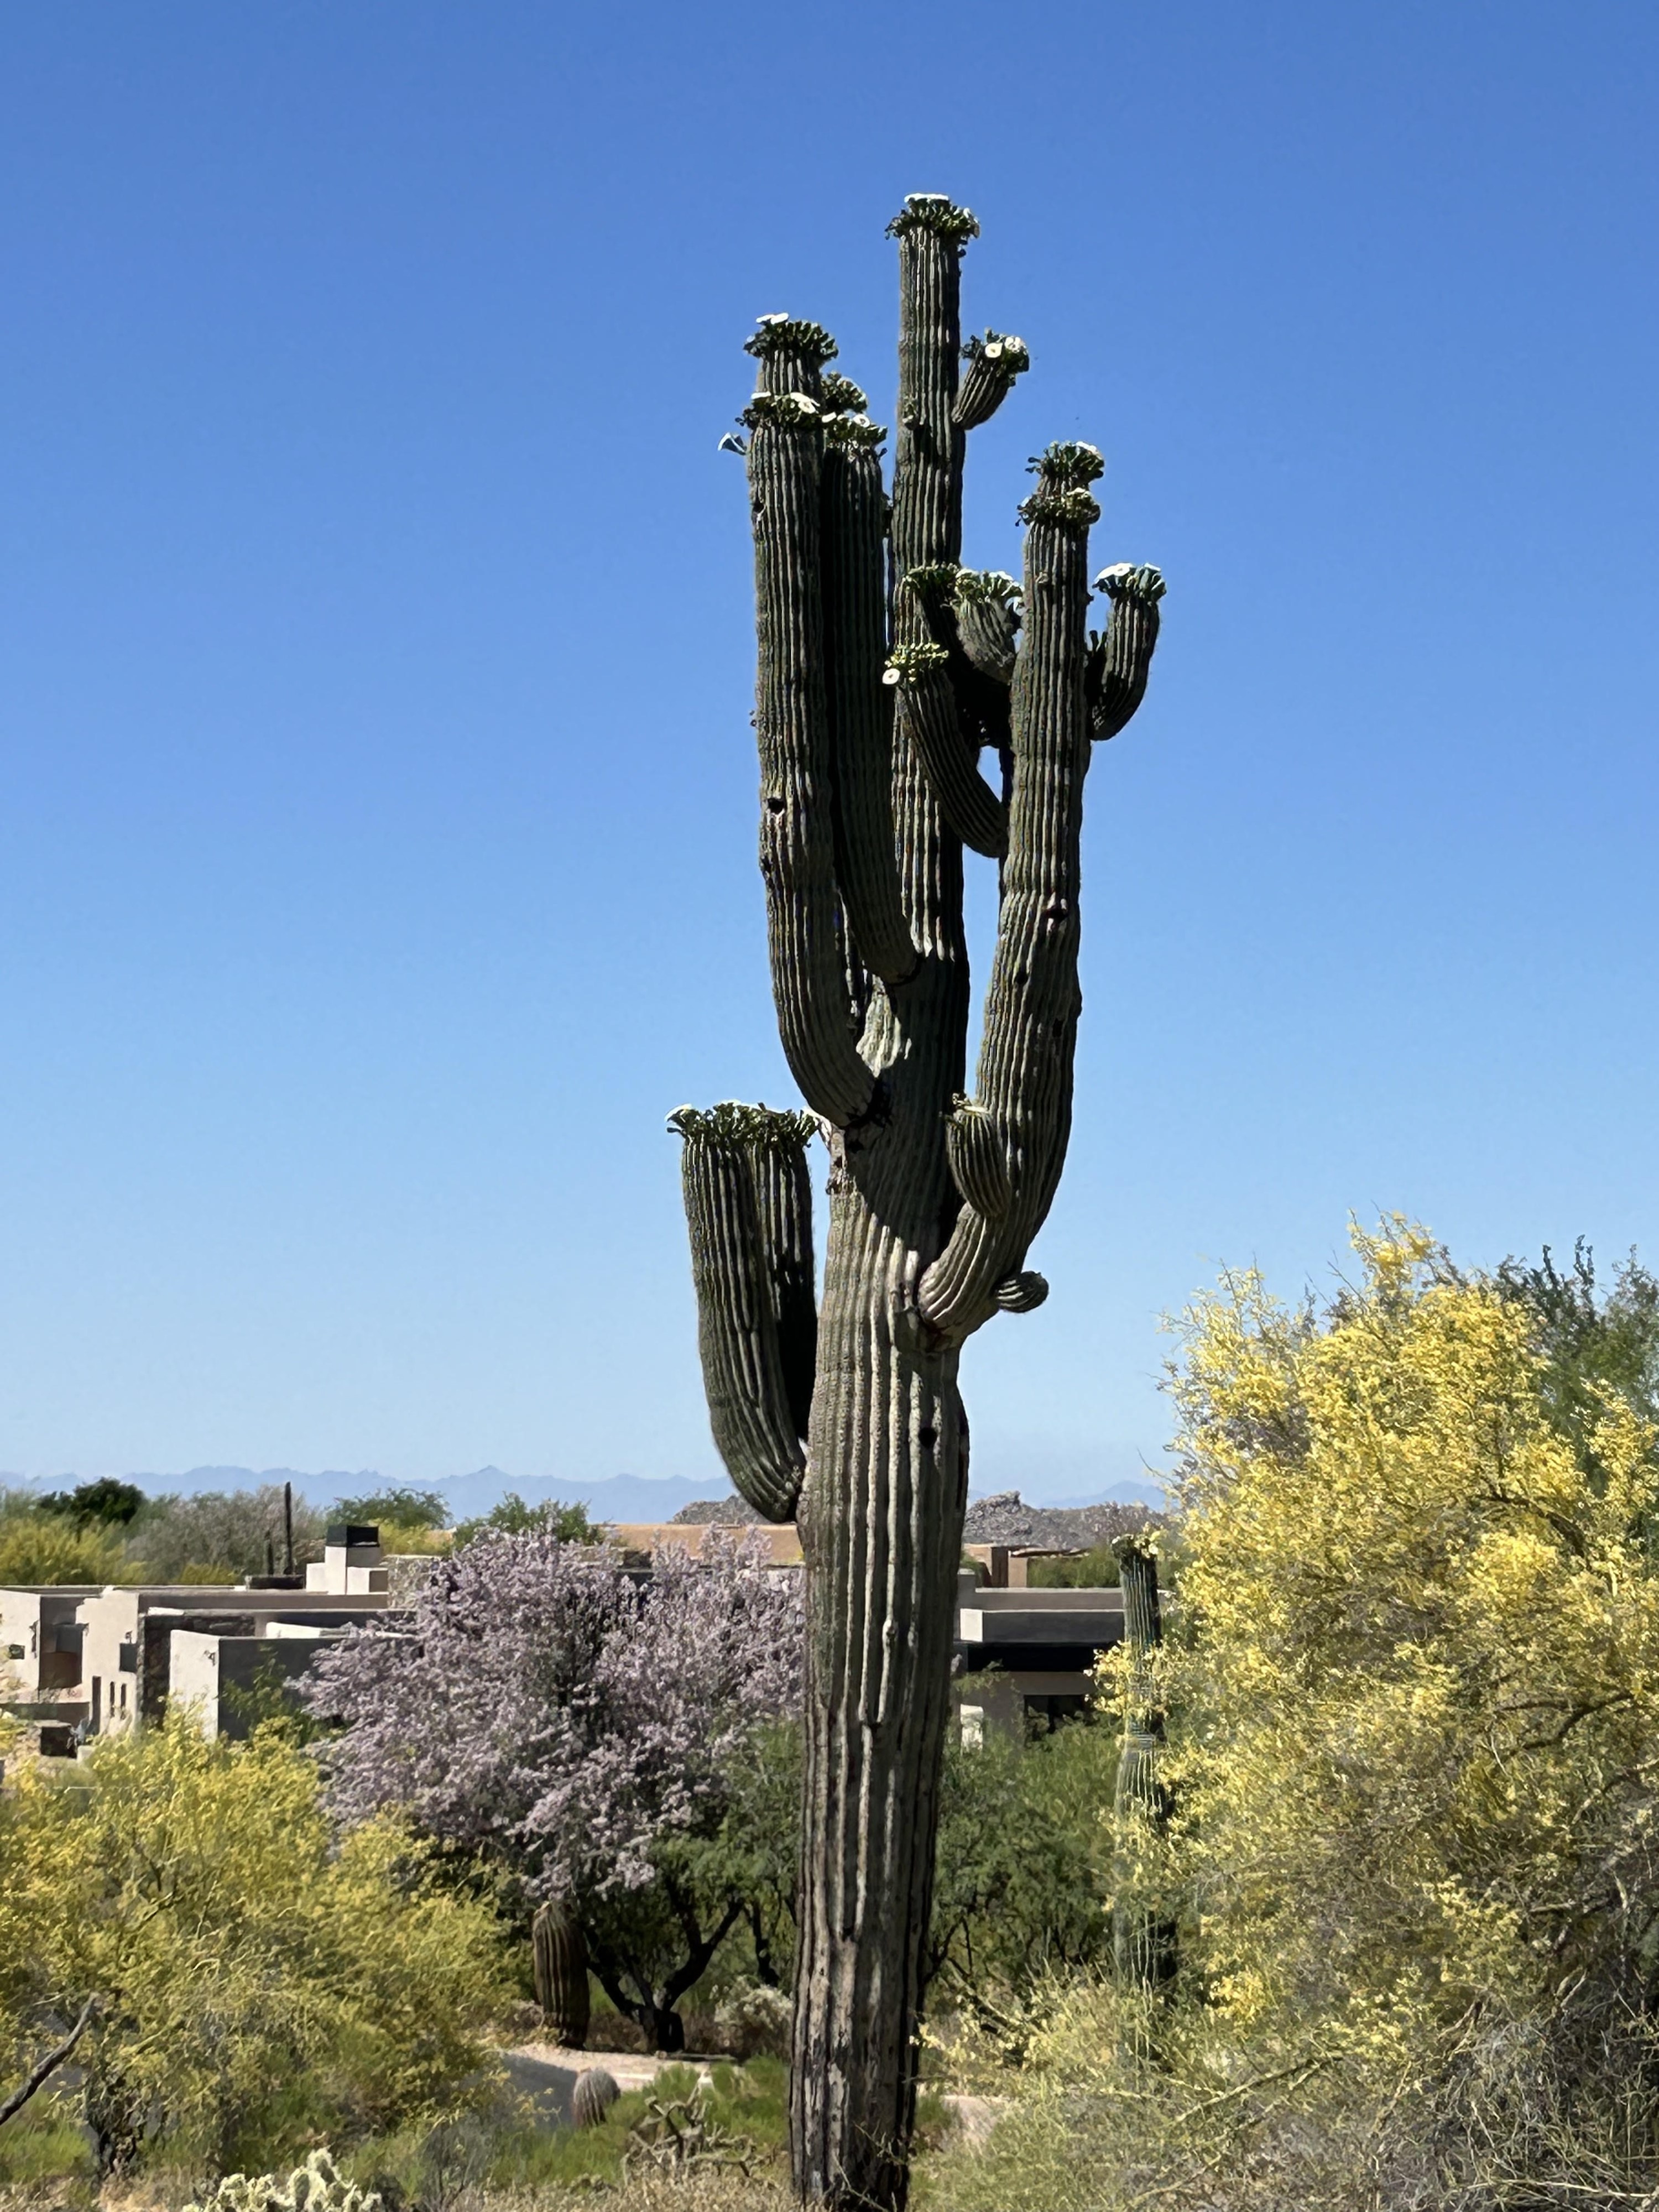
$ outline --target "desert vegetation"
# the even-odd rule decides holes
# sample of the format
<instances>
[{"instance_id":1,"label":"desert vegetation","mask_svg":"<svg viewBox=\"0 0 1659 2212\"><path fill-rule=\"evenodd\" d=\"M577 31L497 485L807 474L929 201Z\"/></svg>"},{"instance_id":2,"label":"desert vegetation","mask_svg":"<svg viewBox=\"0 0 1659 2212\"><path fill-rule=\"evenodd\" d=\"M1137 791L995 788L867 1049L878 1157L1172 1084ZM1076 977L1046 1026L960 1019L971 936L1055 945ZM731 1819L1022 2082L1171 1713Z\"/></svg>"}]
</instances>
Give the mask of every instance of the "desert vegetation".
<instances>
[{"instance_id":1,"label":"desert vegetation","mask_svg":"<svg viewBox=\"0 0 1659 2212\"><path fill-rule=\"evenodd\" d=\"M1601 1294L1589 1259L1465 1273L1422 1232L1397 1222L1356 1237L1357 1273L1327 1304L1279 1303L1254 1273L1231 1276L1187 1316L1170 1384L1180 1418L1182 1599L1152 1671L1166 1738L1159 1778L1167 1818L1115 1820L1113 1910L1169 1929L1171 1972L1161 1982L1058 1973L1000 2033L966 2021L951 2055L957 2073L1010 2099L983 2157L947 2160L928 2200L958 2206L1443 2206L1648 2203L1659 2179L1659 2087L1653 2032L1659 1880L1652 1847L1659 1707L1659 1577L1652 1549L1659 1493L1659 1342L1654 1280L1632 1261ZM1100 1670L1104 1698L1128 1698L1127 1668L1115 1655Z\"/></svg>"},{"instance_id":2,"label":"desert vegetation","mask_svg":"<svg viewBox=\"0 0 1659 2212\"><path fill-rule=\"evenodd\" d=\"M1659 2185L1659 2057L1653 2027L1659 1884L1652 1844L1659 1714L1659 1285L1632 1259L1600 1281L1589 1256L1470 1272L1406 1223L1357 1235L1355 1268L1327 1300L1278 1301L1255 1274L1229 1275L1185 1316L1169 1376L1181 1467L1173 1523L1125 1540L1182 1562L1159 1647L1102 1661L1094 1713L1038 1734L950 1735L944 1748L929 1930L916 2193L939 2206L1270 2208L1639 2203ZM798 1954L802 1620L796 1577L769 1573L736 1536L640 1580L546 1525L485 1530L438 1565L410 1625L350 1637L319 1675L309 1722L273 1717L245 1744L206 1744L182 1721L94 1746L67 1776L16 1771L0 1800L0 2179L16 2191L92 2191L103 2176L177 2201L227 2172L283 2174L325 2141L342 2186L443 2208L464 2194L518 2202L761 2205L787 2201L787 2002ZM550 2129L515 2101L503 2052L553 2033L534 2001L533 1916L553 1905L583 1945L596 2051L725 2051L603 2104L588 2129ZM1122 1723L1152 1696L1158 1819L1116 1788ZM1157 1972L1125 1971L1124 1929L1158 1930ZM74 2047L24 2101L17 2093L69 2039Z\"/></svg>"}]
</instances>

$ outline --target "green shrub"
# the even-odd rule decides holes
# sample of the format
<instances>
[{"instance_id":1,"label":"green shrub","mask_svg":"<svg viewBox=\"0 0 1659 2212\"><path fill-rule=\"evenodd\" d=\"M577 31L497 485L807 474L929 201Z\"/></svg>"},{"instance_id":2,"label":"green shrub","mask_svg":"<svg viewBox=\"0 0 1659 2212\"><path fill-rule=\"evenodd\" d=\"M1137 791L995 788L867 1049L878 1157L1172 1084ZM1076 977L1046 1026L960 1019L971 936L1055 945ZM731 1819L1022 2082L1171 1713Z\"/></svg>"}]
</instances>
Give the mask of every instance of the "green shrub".
<instances>
[{"instance_id":1,"label":"green shrub","mask_svg":"<svg viewBox=\"0 0 1659 2212\"><path fill-rule=\"evenodd\" d=\"M314 1762L283 1732L263 1728L246 1744L209 1743L178 1717L163 1727L99 1743L64 1789L28 1773L0 1800L0 2048L38 2051L55 2020L73 2016L88 1991L100 1995L104 2011L76 2055L85 2077L80 2102L107 2171L149 2153L210 2172L264 2168L322 2136L337 2141L479 2102L494 2083L482 2033L501 2003L499 1924L489 1908L439 1887L431 1858L394 1823L370 1822L337 1843L322 1809Z\"/></svg>"},{"instance_id":2,"label":"green shrub","mask_svg":"<svg viewBox=\"0 0 1659 2212\"><path fill-rule=\"evenodd\" d=\"M1119 1565L1109 1543L1103 1543L1075 1556L1032 1559L1027 1564L1028 1585L1033 1588L1060 1589L1116 1588L1119 1583Z\"/></svg>"},{"instance_id":3,"label":"green shrub","mask_svg":"<svg viewBox=\"0 0 1659 2212\"><path fill-rule=\"evenodd\" d=\"M975 1747L951 1731L943 1765L933 1913L927 1954L931 2013L961 2008L984 2020L1000 2020L1018 2010L1036 1984L1054 1968L1085 1966L1104 1957L1111 1940L1101 1808L1110 1802L1119 1747L1111 1726L1080 1719L1024 1741L993 1728ZM969 1677L960 1686L970 1702L975 1685Z\"/></svg>"},{"instance_id":4,"label":"green shrub","mask_svg":"<svg viewBox=\"0 0 1659 2212\"><path fill-rule=\"evenodd\" d=\"M118 1580L123 1568L123 1551L119 1535L97 1523L81 1525L66 1517L27 1506L7 1511L0 1519L0 1585L106 1583Z\"/></svg>"},{"instance_id":5,"label":"green shrub","mask_svg":"<svg viewBox=\"0 0 1659 2212\"><path fill-rule=\"evenodd\" d=\"M21 2189L31 2184L70 2180L95 2183L95 2160L84 2129L77 2124L69 2101L44 2091L0 2129L0 2187Z\"/></svg>"}]
</instances>

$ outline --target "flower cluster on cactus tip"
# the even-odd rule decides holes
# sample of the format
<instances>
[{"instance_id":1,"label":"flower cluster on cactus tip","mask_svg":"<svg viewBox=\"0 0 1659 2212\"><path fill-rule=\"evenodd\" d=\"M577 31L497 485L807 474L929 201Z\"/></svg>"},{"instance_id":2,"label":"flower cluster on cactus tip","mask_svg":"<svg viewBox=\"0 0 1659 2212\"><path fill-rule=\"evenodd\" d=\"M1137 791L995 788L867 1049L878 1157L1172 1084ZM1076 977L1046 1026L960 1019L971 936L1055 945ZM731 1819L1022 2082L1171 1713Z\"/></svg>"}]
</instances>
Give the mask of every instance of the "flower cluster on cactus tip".
<instances>
[{"instance_id":1,"label":"flower cluster on cactus tip","mask_svg":"<svg viewBox=\"0 0 1659 2212\"><path fill-rule=\"evenodd\" d=\"M797 392L780 393L757 392L738 419L751 430L768 422L790 428L817 423L820 418L819 404L808 394Z\"/></svg>"},{"instance_id":2,"label":"flower cluster on cactus tip","mask_svg":"<svg viewBox=\"0 0 1659 2212\"><path fill-rule=\"evenodd\" d=\"M886 427L856 415L831 415L824 422L826 441L832 446L878 447L887 437Z\"/></svg>"},{"instance_id":3,"label":"flower cluster on cactus tip","mask_svg":"<svg viewBox=\"0 0 1659 2212\"><path fill-rule=\"evenodd\" d=\"M1019 520L1025 524L1045 523L1073 529L1085 529L1100 520L1100 507L1086 489L1077 486L1063 490L1038 490L1022 503L1018 511Z\"/></svg>"},{"instance_id":4,"label":"flower cluster on cactus tip","mask_svg":"<svg viewBox=\"0 0 1659 2212\"><path fill-rule=\"evenodd\" d=\"M908 570L902 580L902 588L926 602L944 600L953 593L960 572L957 564L949 562L938 562L915 566Z\"/></svg>"},{"instance_id":5,"label":"flower cluster on cactus tip","mask_svg":"<svg viewBox=\"0 0 1659 2212\"><path fill-rule=\"evenodd\" d=\"M1017 579L1003 571L977 571L963 568L956 572L955 595L959 603L1011 603L1022 597L1022 586Z\"/></svg>"},{"instance_id":6,"label":"flower cluster on cactus tip","mask_svg":"<svg viewBox=\"0 0 1659 2212\"><path fill-rule=\"evenodd\" d=\"M1121 562L1103 569L1095 582L1095 588L1113 599L1134 599L1152 605L1165 596L1167 585L1161 571L1155 565Z\"/></svg>"},{"instance_id":7,"label":"flower cluster on cactus tip","mask_svg":"<svg viewBox=\"0 0 1659 2212\"><path fill-rule=\"evenodd\" d=\"M1027 469L1062 484L1081 486L1094 481L1104 473L1106 463L1099 449L1091 444L1077 441L1062 441L1051 443L1041 454L1029 458Z\"/></svg>"},{"instance_id":8,"label":"flower cluster on cactus tip","mask_svg":"<svg viewBox=\"0 0 1659 2212\"><path fill-rule=\"evenodd\" d=\"M916 231L927 231L962 246L979 234L980 226L969 209L955 205L945 194L913 193L907 195L902 208L887 226L887 235L900 238Z\"/></svg>"},{"instance_id":9,"label":"flower cluster on cactus tip","mask_svg":"<svg viewBox=\"0 0 1659 2212\"><path fill-rule=\"evenodd\" d=\"M821 1132L817 1119L808 1112L794 1109L769 1109L763 1103L750 1104L739 1101L725 1101L705 1110L683 1105L667 1117L667 1127L689 1141L793 1146L806 1143Z\"/></svg>"},{"instance_id":10,"label":"flower cluster on cactus tip","mask_svg":"<svg viewBox=\"0 0 1659 2212\"><path fill-rule=\"evenodd\" d=\"M1000 362L1010 374L1017 375L1024 372L1030 366L1030 350L1020 337L988 329L983 337L969 336L962 347L963 358L969 362L981 358L994 363Z\"/></svg>"},{"instance_id":11,"label":"flower cluster on cactus tip","mask_svg":"<svg viewBox=\"0 0 1659 2212\"><path fill-rule=\"evenodd\" d=\"M797 353L817 360L821 363L835 357L838 350L836 340L822 325L808 320L795 320L779 313L758 318L757 331L744 342L744 349L757 358L769 358L785 352Z\"/></svg>"},{"instance_id":12,"label":"flower cluster on cactus tip","mask_svg":"<svg viewBox=\"0 0 1659 2212\"><path fill-rule=\"evenodd\" d=\"M831 371L822 379L821 404L825 414L864 415L868 405L867 395L850 378Z\"/></svg>"}]
</instances>

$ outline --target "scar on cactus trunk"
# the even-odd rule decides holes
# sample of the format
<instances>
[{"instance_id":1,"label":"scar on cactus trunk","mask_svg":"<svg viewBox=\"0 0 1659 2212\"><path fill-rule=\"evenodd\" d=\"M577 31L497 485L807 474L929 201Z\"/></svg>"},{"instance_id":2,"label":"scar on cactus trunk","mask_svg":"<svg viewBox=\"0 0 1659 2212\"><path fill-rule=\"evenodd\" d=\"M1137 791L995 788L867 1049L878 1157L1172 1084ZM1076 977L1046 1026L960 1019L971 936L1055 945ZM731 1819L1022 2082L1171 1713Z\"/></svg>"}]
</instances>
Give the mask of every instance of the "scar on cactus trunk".
<instances>
[{"instance_id":1,"label":"scar on cactus trunk","mask_svg":"<svg viewBox=\"0 0 1659 2212\"><path fill-rule=\"evenodd\" d=\"M1109 608L1103 635L1088 631L1087 544L1101 456L1083 443L1053 444L1033 464L1022 578L962 568L962 480L968 433L995 413L1030 362L1022 341L994 332L962 343L959 264L978 224L941 195L912 194L890 228L900 261L899 423L890 504L863 392L826 367L837 349L820 325L769 315L747 343L759 372L744 422L756 563L760 835L772 985L784 1055L810 1114L729 1105L678 1113L704 1376L715 1440L737 1488L764 1518L798 1518L806 1563L805 1772L791 2113L795 2187L807 2203L896 2209L905 2199L957 1568L968 1485L968 1430L957 1382L960 1346L988 1319L1040 1304L1048 1287L1025 1261L1056 1193L1069 1133L1077 1018L1081 803L1092 742L1121 730L1143 696L1164 586L1156 568L1118 566L1098 580ZM963 843L998 862L1000 905L975 1091L965 1092L969 981L963 916ZM817 1130L830 1148L830 1223L821 1310L814 1311L806 1143Z\"/></svg>"}]
</instances>

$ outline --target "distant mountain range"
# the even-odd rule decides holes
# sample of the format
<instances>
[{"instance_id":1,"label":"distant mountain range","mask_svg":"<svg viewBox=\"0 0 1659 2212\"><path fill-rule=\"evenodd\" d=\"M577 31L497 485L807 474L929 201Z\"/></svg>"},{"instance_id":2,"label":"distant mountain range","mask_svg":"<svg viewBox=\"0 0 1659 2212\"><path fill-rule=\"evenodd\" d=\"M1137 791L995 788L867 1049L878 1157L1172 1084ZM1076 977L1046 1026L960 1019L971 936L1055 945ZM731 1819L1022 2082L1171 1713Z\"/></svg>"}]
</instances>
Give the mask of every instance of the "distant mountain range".
<instances>
[{"instance_id":1,"label":"distant mountain range","mask_svg":"<svg viewBox=\"0 0 1659 2212\"><path fill-rule=\"evenodd\" d=\"M726 1488L718 1478L647 1478L624 1474L598 1480L514 1475L493 1466L412 1487L434 1490L445 1499L450 1522L485 1514L513 1492L531 1504L553 1500L582 1504L596 1521L665 1523L693 1503L719 1498ZM368 1495L397 1480L374 1470L304 1472L285 1468L256 1470L243 1467L203 1466L177 1475L139 1472L126 1477L149 1495L241 1490L290 1481L297 1493L320 1508L340 1498ZM1163 1489L1153 1482L1115 1480L1090 1495L1030 1500L1050 1508L1077 1509L1097 1504L1103 1495L1161 1508L1164 1502ZM47 1485L21 1486L70 1489L80 1478L65 1474ZM19 1480L0 1475L0 1486Z\"/></svg>"}]
</instances>

